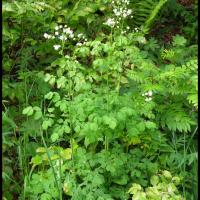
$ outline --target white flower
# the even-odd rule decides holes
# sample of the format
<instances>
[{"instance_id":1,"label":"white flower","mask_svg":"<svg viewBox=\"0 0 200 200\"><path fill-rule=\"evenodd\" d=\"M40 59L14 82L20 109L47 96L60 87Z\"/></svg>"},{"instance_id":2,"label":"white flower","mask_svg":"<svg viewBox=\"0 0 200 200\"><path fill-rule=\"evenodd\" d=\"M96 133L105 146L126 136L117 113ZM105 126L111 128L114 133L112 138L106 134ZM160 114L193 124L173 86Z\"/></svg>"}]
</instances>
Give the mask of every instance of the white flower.
<instances>
[{"instance_id":1,"label":"white flower","mask_svg":"<svg viewBox=\"0 0 200 200\"><path fill-rule=\"evenodd\" d=\"M143 96L145 96L144 92L142 95Z\"/></svg>"},{"instance_id":2,"label":"white flower","mask_svg":"<svg viewBox=\"0 0 200 200\"><path fill-rule=\"evenodd\" d=\"M124 12L123 17L126 18L127 16L126 12L125 14Z\"/></svg>"},{"instance_id":3,"label":"white flower","mask_svg":"<svg viewBox=\"0 0 200 200\"><path fill-rule=\"evenodd\" d=\"M146 92L145 95L148 95L148 92Z\"/></svg>"},{"instance_id":4,"label":"white flower","mask_svg":"<svg viewBox=\"0 0 200 200\"><path fill-rule=\"evenodd\" d=\"M116 9L113 10L113 11L116 16L120 16L121 14L121 12Z\"/></svg>"},{"instance_id":5,"label":"white flower","mask_svg":"<svg viewBox=\"0 0 200 200\"><path fill-rule=\"evenodd\" d=\"M56 30L55 35L59 35L59 34Z\"/></svg>"},{"instance_id":6,"label":"white flower","mask_svg":"<svg viewBox=\"0 0 200 200\"><path fill-rule=\"evenodd\" d=\"M63 28L63 32L67 34L72 34L74 32L69 28L65 28L64 30Z\"/></svg>"},{"instance_id":7,"label":"white flower","mask_svg":"<svg viewBox=\"0 0 200 200\"><path fill-rule=\"evenodd\" d=\"M61 40L65 40L68 39L64 36L62 35L58 38Z\"/></svg>"},{"instance_id":8,"label":"white flower","mask_svg":"<svg viewBox=\"0 0 200 200\"><path fill-rule=\"evenodd\" d=\"M115 25L115 20L111 18L110 18L103 24L110 26L110 27L114 27Z\"/></svg>"},{"instance_id":9,"label":"white flower","mask_svg":"<svg viewBox=\"0 0 200 200\"><path fill-rule=\"evenodd\" d=\"M149 96L152 96L153 92L150 90L148 93Z\"/></svg>"},{"instance_id":10,"label":"white flower","mask_svg":"<svg viewBox=\"0 0 200 200\"><path fill-rule=\"evenodd\" d=\"M73 38L74 36L73 32L72 34L69 35L70 38Z\"/></svg>"},{"instance_id":11,"label":"white flower","mask_svg":"<svg viewBox=\"0 0 200 200\"><path fill-rule=\"evenodd\" d=\"M127 13L128 17L132 12L132 10L130 9L128 9L126 13Z\"/></svg>"},{"instance_id":12,"label":"white flower","mask_svg":"<svg viewBox=\"0 0 200 200\"><path fill-rule=\"evenodd\" d=\"M44 38L48 39L47 38L50 36L46 33L44 33Z\"/></svg>"},{"instance_id":13,"label":"white flower","mask_svg":"<svg viewBox=\"0 0 200 200\"><path fill-rule=\"evenodd\" d=\"M60 28L57 26L56 25L55 30L58 30Z\"/></svg>"},{"instance_id":14,"label":"white flower","mask_svg":"<svg viewBox=\"0 0 200 200\"><path fill-rule=\"evenodd\" d=\"M148 102L152 100L152 98L151 97L147 98L149 97L145 98L145 101Z\"/></svg>"},{"instance_id":15,"label":"white flower","mask_svg":"<svg viewBox=\"0 0 200 200\"><path fill-rule=\"evenodd\" d=\"M60 24L59 28L63 28L62 24L61 26Z\"/></svg>"},{"instance_id":16,"label":"white flower","mask_svg":"<svg viewBox=\"0 0 200 200\"><path fill-rule=\"evenodd\" d=\"M55 36L52 36L52 39L55 39Z\"/></svg>"},{"instance_id":17,"label":"white flower","mask_svg":"<svg viewBox=\"0 0 200 200\"><path fill-rule=\"evenodd\" d=\"M47 39L51 39L52 37L52 35L48 35L48 33L46 37Z\"/></svg>"},{"instance_id":18,"label":"white flower","mask_svg":"<svg viewBox=\"0 0 200 200\"><path fill-rule=\"evenodd\" d=\"M113 8L113 12L116 13L117 11L116 7L114 10Z\"/></svg>"},{"instance_id":19,"label":"white flower","mask_svg":"<svg viewBox=\"0 0 200 200\"><path fill-rule=\"evenodd\" d=\"M55 50L57 50L62 46L60 45L55 45L53 46Z\"/></svg>"},{"instance_id":20,"label":"white flower","mask_svg":"<svg viewBox=\"0 0 200 200\"><path fill-rule=\"evenodd\" d=\"M82 43L77 43L76 46L82 46Z\"/></svg>"},{"instance_id":21,"label":"white flower","mask_svg":"<svg viewBox=\"0 0 200 200\"><path fill-rule=\"evenodd\" d=\"M84 35L81 33L76 36L79 38L80 38Z\"/></svg>"},{"instance_id":22,"label":"white flower","mask_svg":"<svg viewBox=\"0 0 200 200\"><path fill-rule=\"evenodd\" d=\"M128 25L127 27L128 31L130 28Z\"/></svg>"}]
</instances>

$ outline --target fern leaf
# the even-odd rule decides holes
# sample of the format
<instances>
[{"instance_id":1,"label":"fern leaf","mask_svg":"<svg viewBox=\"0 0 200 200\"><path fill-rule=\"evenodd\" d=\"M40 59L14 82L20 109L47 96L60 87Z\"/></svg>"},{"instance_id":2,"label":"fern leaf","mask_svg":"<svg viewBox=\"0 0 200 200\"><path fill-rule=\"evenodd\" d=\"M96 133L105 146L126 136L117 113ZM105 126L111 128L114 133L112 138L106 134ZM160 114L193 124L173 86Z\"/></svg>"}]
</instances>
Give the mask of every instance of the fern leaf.
<instances>
[{"instance_id":1,"label":"fern leaf","mask_svg":"<svg viewBox=\"0 0 200 200\"><path fill-rule=\"evenodd\" d=\"M147 33L149 30L151 26L155 20L159 12L167 1L168 0L161 0L157 1L153 0L139 1L137 0L134 4L134 9L133 7L134 15L133 17L135 25L140 26L144 27L143 28L144 33Z\"/></svg>"}]
</instances>

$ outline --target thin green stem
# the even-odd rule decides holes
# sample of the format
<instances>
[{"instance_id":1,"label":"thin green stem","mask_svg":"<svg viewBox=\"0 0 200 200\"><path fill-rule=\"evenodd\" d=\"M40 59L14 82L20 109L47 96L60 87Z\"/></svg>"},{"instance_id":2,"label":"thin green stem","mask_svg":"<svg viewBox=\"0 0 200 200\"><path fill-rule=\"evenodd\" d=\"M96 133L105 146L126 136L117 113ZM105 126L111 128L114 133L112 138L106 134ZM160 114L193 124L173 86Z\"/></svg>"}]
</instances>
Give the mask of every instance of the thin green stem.
<instances>
[{"instance_id":1,"label":"thin green stem","mask_svg":"<svg viewBox=\"0 0 200 200\"><path fill-rule=\"evenodd\" d=\"M187 144L186 151L186 153L192 140L195 134L198 129L198 126L197 126L194 131Z\"/></svg>"},{"instance_id":2,"label":"thin green stem","mask_svg":"<svg viewBox=\"0 0 200 200\"><path fill-rule=\"evenodd\" d=\"M60 200L62 200L62 177L61 164L62 166L61 160L61 156L59 153L59 173L60 187Z\"/></svg>"},{"instance_id":3,"label":"thin green stem","mask_svg":"<svg viewBox=\"0 0 200 200\"><path fill-rule=\"evenodd\" d=\"M109 106L109 71L107 74L107 112L108 114ZM107 143L109 143L108 138L109 137L105 136L105 150L109 151L108 150L108 148L109 144Z\"/></svg>"},{"instance_id":4,"label":"thin green stem","mask_svg":"<svg viewBox=\"0 0 200 200\"><path fill-rule=\"evenodd\" d=\"M185 135L185 131L184 134L184 162L183 166L184 176L185 174L186 169L185 171L186 168L186 164L185 162L186 154L186 143L185 138L186 140ZM183 193L185 199L185 179L184 177L183 184Z\"/></svg>"},{"instance_id":5,"label":"thin green stem","mask_svg":"<svg viewBox=\"0 0 200 200\"><path fill-rule=\"evenodd\" d=\"M48 148L44 139L42 130L41 129L40 127L41 136L43 144L45 148L47 154L48 160L52 169L55 181L57 189L58 189L59 196L60 198L60 190L57 180L55 170L52 162L51 157L49 153Z\"/></svg>"}]
</instances>

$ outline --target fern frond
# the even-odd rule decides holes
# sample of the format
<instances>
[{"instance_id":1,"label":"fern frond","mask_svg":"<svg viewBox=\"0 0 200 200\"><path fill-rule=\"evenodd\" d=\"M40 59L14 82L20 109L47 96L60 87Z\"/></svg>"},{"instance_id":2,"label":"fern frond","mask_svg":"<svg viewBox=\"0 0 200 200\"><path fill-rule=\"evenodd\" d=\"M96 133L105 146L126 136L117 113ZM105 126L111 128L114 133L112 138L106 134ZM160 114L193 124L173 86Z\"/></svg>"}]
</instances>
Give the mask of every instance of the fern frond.
<instances>
[{"instance_id":1,"label":"fern frond","mask_svg":"<svg viewBox=\"0 0 200 200\"><path fill-rule=\"evenodd\" d=\"M168 0L161 0L157 1L153 0L148 0L144 1L136 0L136 1L134 4L133 13L134 17L133 15L134 22L136 26L142 26L143 28L144 33L147 33L149 30L151 26L155 20L159 13L162 8L167 1Z\"/></svg>"}]
</instances>

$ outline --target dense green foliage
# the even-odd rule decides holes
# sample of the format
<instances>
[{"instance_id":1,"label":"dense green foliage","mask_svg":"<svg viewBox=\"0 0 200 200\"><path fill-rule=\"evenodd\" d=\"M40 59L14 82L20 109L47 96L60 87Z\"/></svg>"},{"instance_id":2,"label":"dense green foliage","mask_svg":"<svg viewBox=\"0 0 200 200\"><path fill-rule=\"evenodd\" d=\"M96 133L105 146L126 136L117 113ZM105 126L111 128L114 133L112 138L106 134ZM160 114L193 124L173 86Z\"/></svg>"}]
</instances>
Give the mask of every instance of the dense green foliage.
<instances>
[{"instance_id":1,"label":"dense green foliage","mask_svg":"<svg viewBox=\"0 0 200 200\"><path fill-rule=\"evenodd\" d=\"M198 199L197 192L197 114L198 103L197 94L198 90L197 85L197 1L191 2L187 6L173 0L134 0L130 2L126 0L76 0L48 1L18 0L16 1L3 1L3 98L2 102L3 136L3 200L25 199L36 200L66 199L79 200L113 200L117 199L152 200L164 199L169 200L181 199L194 200Z\"/></svg>"}]
</instances>

